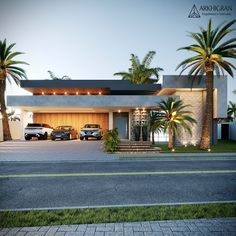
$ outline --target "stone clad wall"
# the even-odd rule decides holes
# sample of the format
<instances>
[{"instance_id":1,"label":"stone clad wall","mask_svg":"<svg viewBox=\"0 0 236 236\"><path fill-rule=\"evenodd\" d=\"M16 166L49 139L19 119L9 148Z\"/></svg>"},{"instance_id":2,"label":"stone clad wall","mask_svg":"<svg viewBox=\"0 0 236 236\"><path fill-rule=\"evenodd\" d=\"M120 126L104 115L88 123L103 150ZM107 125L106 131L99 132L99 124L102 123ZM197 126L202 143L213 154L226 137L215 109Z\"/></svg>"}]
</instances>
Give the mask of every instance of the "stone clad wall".
<instances>
[{"instance_id":1,"label":"stone clad wall","mask_svg":"<svg viewBox=\"0 0 236 236\"><path fill-rule=\"evenodd\" d=\"M181 127L180 131L179 139L178 137L177 139L177 144L186 145L184 144L190 145L199 144L200 142L202 129L202 125L204 108L205 104L204 105L205 96L204 91L176 91L175 95L178 95L185 105L192 105L189 107L185 109L188 110L192 112L192 116L197 122L197 124L193 124L192 129L192 136L184 131Z\"/></svg>"}]
</instances>

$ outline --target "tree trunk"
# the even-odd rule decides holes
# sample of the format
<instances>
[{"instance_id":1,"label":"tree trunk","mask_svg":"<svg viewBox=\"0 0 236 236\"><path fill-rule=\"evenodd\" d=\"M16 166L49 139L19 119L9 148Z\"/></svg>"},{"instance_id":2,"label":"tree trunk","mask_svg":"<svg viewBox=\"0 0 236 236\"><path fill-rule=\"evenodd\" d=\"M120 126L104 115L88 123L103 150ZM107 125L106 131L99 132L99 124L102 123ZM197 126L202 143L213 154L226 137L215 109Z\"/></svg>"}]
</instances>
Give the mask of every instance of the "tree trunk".
<instances>
[{"instance_id":1,"label":"tree trunk","mask_svg":"<svg viewBox=\"0 0 236 236\"><path fill-rule=\"evenodd\" d=\"M6 79L2 80L0 80L0 102L2 118L3 135L3 139L4 141L8 140L12 140L12 139L9 126L8 117L6 112L5 97L6 83Z\"/></svg>"},{"instance_id":2,"label":"tree trunk","mask_svg":"<svg viewBox=\"0 0 236 236\"><path fill-rule=\"evenodd\" d=\"M201 140L200 145L200 149L204 150L208 150L206 149L210 148L211 140L211 133L213 117L213 70L211 70L206 72L206 101L204 115L203 119L202 132Z\"/></svg>"},{"instance_id":3,"label":"tree trunk","mask_svg":"<svg viewBox=\"0 0 236 236\"><path fill-rule=\"evenodd\" d=\"M154 135L154 133L156 132L152 131L152 144L155 144Z\"/></svg>"},{"instance_id":4,"label":"tree trunk","mask_svg":"<svg viewBox=\"0 0 236 236\"><path fill-rule=\"evenodd\" d=\"M173 138L173 132L172 128L169 128L169 140L168 147L169 149L173 149L174 145Z\"/></svg>"}]
</instances>

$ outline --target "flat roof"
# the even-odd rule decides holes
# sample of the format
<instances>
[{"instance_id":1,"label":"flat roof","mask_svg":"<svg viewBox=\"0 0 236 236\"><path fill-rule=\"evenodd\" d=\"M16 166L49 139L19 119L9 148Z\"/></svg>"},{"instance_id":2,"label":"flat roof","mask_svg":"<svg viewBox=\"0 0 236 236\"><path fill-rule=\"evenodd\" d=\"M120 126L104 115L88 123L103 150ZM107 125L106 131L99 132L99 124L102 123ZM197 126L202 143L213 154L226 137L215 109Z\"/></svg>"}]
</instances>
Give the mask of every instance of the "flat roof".
<instances>
[{"instance_id":1,"label":"flat roof","mask_svg":"<svg viewBox=\"0 0 236 236\"><path fill-rule=\"evenodd\" d=\"M152 94L158 92L161 88L161 84L134 84L128 81L122 80L88 80L82 79L84 80L20 80L20 86L24 89L33 93L37 93L43 90L54 90L52 89L59 90L66 89L75 91L77 89L79 90L94 89L92 90L101 89L107 92L106 93L118 95L131 94Z\"/></svg>"}]
</instances>

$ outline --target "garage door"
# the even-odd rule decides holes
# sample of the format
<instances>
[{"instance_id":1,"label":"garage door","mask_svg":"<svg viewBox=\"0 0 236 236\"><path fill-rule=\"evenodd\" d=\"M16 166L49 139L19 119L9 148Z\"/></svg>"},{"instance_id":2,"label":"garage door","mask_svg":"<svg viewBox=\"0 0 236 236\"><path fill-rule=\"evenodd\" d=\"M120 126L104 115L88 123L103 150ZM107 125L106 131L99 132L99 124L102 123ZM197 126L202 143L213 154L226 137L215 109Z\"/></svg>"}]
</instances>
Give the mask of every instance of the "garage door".
<instances>
[{"instance_id":1,"label":"garage door","mask_svg":"<svg viewBox=\"0 0 236 236\"><path fill-rule=\"evenodd\" d=\"M109 115L108 113L34 113L33 117L33 121L36 123L45 123L55 128L56 126L65 125L70 125L74 127L79 131L81 127L88 123L93 123L100 124L103 130L104 131L108 129L108 125Z\"/></svg>"}]
</instances>

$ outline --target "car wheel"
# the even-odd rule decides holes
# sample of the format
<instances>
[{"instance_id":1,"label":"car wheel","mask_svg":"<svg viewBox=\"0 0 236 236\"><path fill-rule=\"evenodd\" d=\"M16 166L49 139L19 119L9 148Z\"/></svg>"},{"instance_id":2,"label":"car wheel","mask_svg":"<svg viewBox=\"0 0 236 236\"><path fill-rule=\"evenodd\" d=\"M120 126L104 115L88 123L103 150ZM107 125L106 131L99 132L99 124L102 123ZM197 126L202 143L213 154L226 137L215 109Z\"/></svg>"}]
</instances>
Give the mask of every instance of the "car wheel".
<instances>
[{"instance_id":1,"label":"car wheel","mask_svg":"<svg viewBox=\"0 0 236 236\"><path fill-rule=\"evenodd\" d=\"M48 139L48 135L46 131L43 137L44 140L47 140Z\"/></svg>"},{"instance_id":2,"label":"car wheel","mask_svg":"<svg viewBox=\"0 0 236 236\"><path fill-rule=\"evenodd\" d=\"M88 140L88 137L85 137L85 140Z\"/></svg>"},{"instance_id":3,"label":"car wheel","mask_svg":"<svg viewBox=\"0 0 236 236\"><path fill-rule=\"evenodd\" d=\"M29 141L30 139L31 141L31 137L25 137L25 140Z\"/></svg>"},{"instance_id":4,"label":"car wheel","mask_svg":"<svg viewBox=\"0 0 236 236\"><path fill-rule=\"evenodd\" d=\"M97 137L97 140L101 140L101 137Z\"/></svg>"},{"instance_id":5,"label":"car wheel","mask_svg":"<svg viewBox=\"0 0 236 236\"><path fill-rule=\"evenodd\" d=\"M81 142L83 139L83 137L80 137Z\"/></svg>"}]
</instances>

